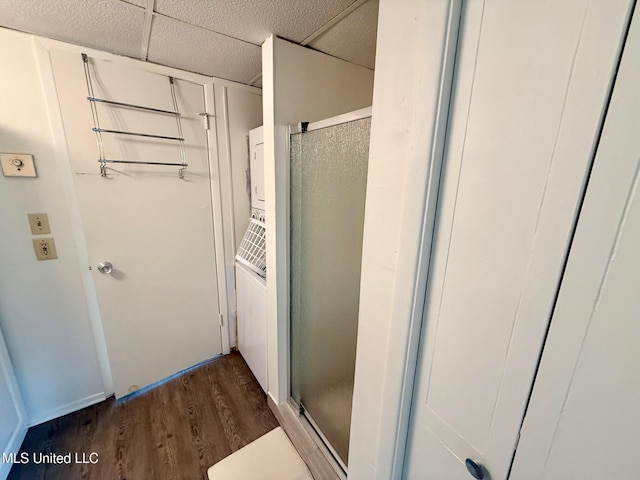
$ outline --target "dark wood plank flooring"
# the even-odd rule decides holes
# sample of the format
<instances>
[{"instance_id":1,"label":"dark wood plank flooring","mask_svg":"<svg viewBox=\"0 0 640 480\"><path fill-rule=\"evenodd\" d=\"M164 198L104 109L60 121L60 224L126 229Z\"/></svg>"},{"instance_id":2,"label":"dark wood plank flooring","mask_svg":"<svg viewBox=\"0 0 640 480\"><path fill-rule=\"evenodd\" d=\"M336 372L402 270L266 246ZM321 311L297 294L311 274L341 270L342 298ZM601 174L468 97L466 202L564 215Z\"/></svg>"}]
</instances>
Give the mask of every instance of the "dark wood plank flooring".
<instances>
[{"instance_id":1,"label":"dark wood plank flooring","mask_svg":"<svg viewBox=\"0 0 640 480\"><path fill-rule=\"evenodd\" d=\"M32 458L34 454L45 453L89 455L92 451L98 453L99 463L91 464L14 464L8 480L151 480L206 479L206 471L213 464L276 427L278 423L267 405L266 397L239 353L233 353L212 361L132 398L116 401L112 399L30 429L21 449Z\"/></svg>"}]
</instances>

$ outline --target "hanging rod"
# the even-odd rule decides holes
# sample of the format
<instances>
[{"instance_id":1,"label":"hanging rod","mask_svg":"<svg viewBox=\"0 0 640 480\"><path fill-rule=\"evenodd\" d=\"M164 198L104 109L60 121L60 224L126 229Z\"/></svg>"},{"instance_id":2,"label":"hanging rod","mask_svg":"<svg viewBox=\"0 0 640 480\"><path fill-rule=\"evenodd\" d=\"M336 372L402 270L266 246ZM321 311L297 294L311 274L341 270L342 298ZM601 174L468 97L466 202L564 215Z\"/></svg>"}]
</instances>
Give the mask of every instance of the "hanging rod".
<instances>
[{"instance_id":1,"label":"hanging rod","mask_svg":"<svg viewBox=\"0 0 640 480\"><path fill-rule=\"evenodd\" d=\"M146 111L168 114L177 116L181 116L181 112L166 110L158 109L139 105L120 102L94 97L87 97L87 100L94 102L103 103L111 105L131 108L138 109Z\"/></svg>"},{"instance_id":2,"label":"hanging rod","mask_svg":"<svg viewBox=\"0 0 640 480\"><path fill-rule=\"evenodd\" d=\"M172 163L158 162L136 161L119 160L105 159L99 159L98 162L101 163L107 163L130 164L153 165L171 166L188 167L188 164L180 163Z\"/></svg>"},{"instance_id":3,"label":"hanging rod","mask_svg":"<svg viewBox=\"0 0 640 480\"><path fill-rule=\"evenodd\" d=\"M88 56L82 52L82 57L88 94L87 99L90 102L94 125L92 129L95 134L100 157L98 161L100 164L100 173L102 177L107 178L107 163L122 164L136 164L151 165L174 166L180 167L178 171L179 178L183 179L188 166L186 159L183 134L180 119L181 115L179 111L175 88L174 77L168 77L170 85L170 89L174 111L164 110L159 109L98 98L94 95ZM102 133L107 133L118 134L178 141L180 146L181 163L154 162L105 159L104 148L102 137ZM109 105L126 107L166 114L170 114L174 116L178 133L178 137L124 131L100 128L97 108L96 103L104 103Z\"/></svg>"},{"instance_id":4,"label":"hanging rod","mask_svg":"<svg viewBox=\"0 0 640 480\"><path fill-rule=\"evenodd\" d=\"M183 142L185 138L179 137L165 136L152 134L140 133L124 131L115 130L99 128L92 128L93 132L106 133L128 135L144 137L156 138L160 139L173 140Z\"/></svg>"},{"instance_id":5,"label":"hanging rod","mask_svg":"<svg viewBox=\"0 0 640 480\"><path fill-rule=\"evenodd\" d=\"M188 166L188 164L184 163L174 163L156 162L136 161L120 160L102 159L97 160L100 164L100 173L102 177L106 178L107 176L106 163L121 164L128 164L151 165L172 166L176 166L180 167L178 173L180 179L183 179Z\"/></svg>"}]
</instances>

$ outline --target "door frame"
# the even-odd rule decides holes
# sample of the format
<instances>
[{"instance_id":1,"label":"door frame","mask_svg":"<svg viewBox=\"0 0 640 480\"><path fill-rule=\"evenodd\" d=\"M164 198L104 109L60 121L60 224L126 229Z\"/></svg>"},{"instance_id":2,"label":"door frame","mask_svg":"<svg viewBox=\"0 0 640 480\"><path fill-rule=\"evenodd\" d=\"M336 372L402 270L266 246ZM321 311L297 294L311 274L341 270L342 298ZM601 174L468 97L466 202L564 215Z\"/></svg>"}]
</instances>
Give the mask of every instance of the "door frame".
<instances>
[{"instance_id":1,"label":"door frame","mask_svg":"<svg viewBox=\"0 0 640 480\"><path fill-rule=\"evenodd\" d=\"M286 142L288 146L287 153L287 164L285 170L288 192L286 207L286 217L283 221L286 225L287 232L286 251L286 274L287 282L286 287L287 297L291 298L291 206L290 202L291 196L291 157L290 140L293 135L331 127L372 117L372 106L360 109L313 122L309 122L303 127L302 123L289 125ZM306 411L299 414L302 426L306 429L312 439L324 454L330 464L340 478L346 478L348 468L337 453L311 415ZM302 405L291 396L291 363L292 359L291 338L292 334L291 323L291 301L287 306L287 325L286 332L288 345L286 355L279 361L286 360L286 401L294 405L299 412Z\"/></svg>"},{"instance_id":2,"label":"door frame","mask_svg":"<svg viewBox=\"0 0 640 480\"><path fill-rule=\"evenodd\" d=\"M225 244L224 238L221 182L228 179L221 179L221 172L215 122L216 116L214 87L218 79L96 50L41 37L33 36L32 41L37 63L39 67L55 146L54 158L66 166L61 170L63 174L64 194L69 210L76 250L81 266L90 266L89 256L76 194L70 160L58 97L50 54L52 48L78 54L85 53L94 58L153 73L173 77L200 85L204 88L205 107L212 121L206 132L207 137L214 240L214 250L218 288L219 320L223 354L230 353L230 343L228 313L229 309L225 263L225 250L233 247ZM101 401L115 392L94 279L88 268L81 267L80 274L84 290L99 363L104 391L104 397L96 401Z\"/></svg>"},{"instance_id":3,"label":"door frame","mask_svg":"<svg viewBox=\"0 0 640 480\"><path fill-rule=\"evenodd\" d=\"M378 478L401 478L403 470L424 306L441 172L443 163L460 23L463 0L442 0L426 6L405 5L406 13L390 12L398 8L391 1L380 4L380 14L414 23L414 17L420 20L411 27L437 26L432 30L426 29L417 46L419 58L407 57L400 67L411 69L412 62L424 71L434 64L440 68L428 78L436 81L427 88L421 73L414 72L415 78L406 78L397 87L423 96L414 113L392 112L398 124L385 138L416 129L402 147L407 156L400 168L412 180L410 185L404 185L407 201L398 203L402 211L392 228L399 230L394 261L393 285L385 302L389 314L383 323L367 326L362 320L362 303L367 300L361 289L357 355L350 443L349 474L353 479ZM414 34L399 21L394 31L383 32L379 23L376 61L380 59L381 36L386 34L396 39L388 43L396 47L406 41L415 42ZM376 133L377 119L387 116L386 105L378 106L377 101L379 79L376 71L372 117L372 139ZM368 242L368 235L376 235L372 214L366 211L364 241ZM367 211L370 207L369 195L373 182L369 176L367 186ZM364 385L366 381L378 377L380 382ZM367 274L364 253L363 249L363 275ZM392 184L387 190L392 194L397 193ZM384 82L394 83L398 80L384 78ZM371 362L372 356L377 354L377 361ZM396 76L390 71L386 76Z\"/></svg>"}]
</instances>

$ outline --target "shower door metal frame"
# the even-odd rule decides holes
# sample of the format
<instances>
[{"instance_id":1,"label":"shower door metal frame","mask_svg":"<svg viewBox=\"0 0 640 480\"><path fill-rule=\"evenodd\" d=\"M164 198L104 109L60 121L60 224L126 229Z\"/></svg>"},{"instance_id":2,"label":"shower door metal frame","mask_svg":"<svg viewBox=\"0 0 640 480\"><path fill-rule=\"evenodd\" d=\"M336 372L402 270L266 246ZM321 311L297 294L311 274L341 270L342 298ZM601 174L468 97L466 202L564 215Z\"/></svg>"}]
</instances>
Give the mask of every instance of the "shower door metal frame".
<instances>
[{"instance_id":1,"label":"shower door metal frame","mask_svg":"<svg viewBox=\"0 0 640 480\"><path fill-rule=\"evenodd\" d=\"M287 279L287 296L289 300L287 310L287 337L289 348L287 348L287 390L288 402L298 411L298 417L302 425L323 453L340 478L347 480L347 467L333 448L311 416L306 411L304 407L293 398L291 388L291 367L292 353L290 348L292 331L291 326L291 260L291 207L290 203L291 181L290 169L291 161L290 143L291 135L313 131L372 117L372 106L361 109L314 122L303 122L288 126L287 143L287 150L288 158L286 175L288 196L287 207L287 267L286 271Z\"/></svg>"},{"instance_id":2,"label":"shower door metal frame","mask_svg":"<svg viewBox=\"0 0 640 480\"><path fill-rule=\"evenodd\" d=\"M350 122L361 120L372 116L372 107L367 107L362 109L361 109L335 116L330 118L314 122L307 123L303 132L303 122L289 126L289 138L293 134L308 132L334 126Z\"/></svg>"}]
</instances>

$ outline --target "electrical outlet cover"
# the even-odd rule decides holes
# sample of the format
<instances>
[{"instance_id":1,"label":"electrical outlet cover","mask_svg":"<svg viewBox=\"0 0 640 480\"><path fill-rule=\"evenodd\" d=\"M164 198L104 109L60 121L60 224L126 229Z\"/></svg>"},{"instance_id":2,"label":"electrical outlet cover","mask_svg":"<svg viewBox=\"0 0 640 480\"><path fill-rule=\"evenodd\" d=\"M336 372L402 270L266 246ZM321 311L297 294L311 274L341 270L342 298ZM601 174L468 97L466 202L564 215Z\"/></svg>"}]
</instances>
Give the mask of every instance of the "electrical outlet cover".
<instances>
[{"instance_id":1,"label":"electrical outlet cover","mask_svg":"<svg viewBox=\"0 0 640 480\"><path fill-rule=\"evenodd\" d=\"M16 153L0 153L0 162L4 176L11 177L9 176L37 177L33 157L33 155Z\"/></svg>"},{"instance_id":2,"label":"electrical outlet cover","mask_svg":"<svg viewBox=\"0 0 640 480\"><path fill-rule=\"evenodd\" d=\"M46 260L57 259L57 251L56 251L54 239L50 237L46 238L41 238L33 239L33 244L36 255L37 260Z\"/></svg>"}]
</instances>

